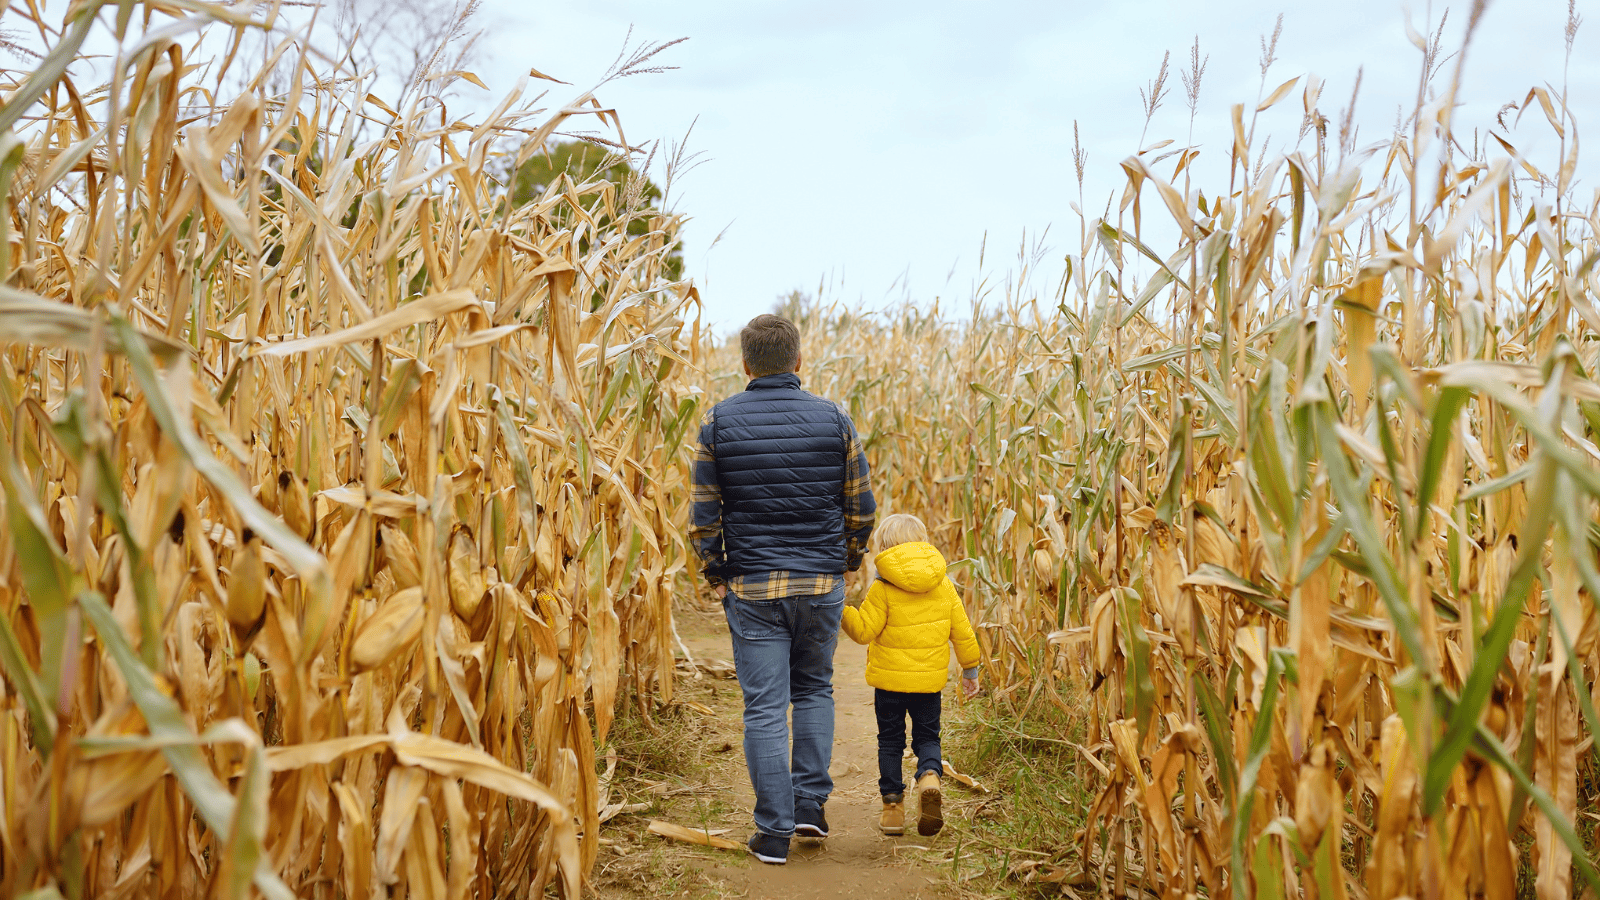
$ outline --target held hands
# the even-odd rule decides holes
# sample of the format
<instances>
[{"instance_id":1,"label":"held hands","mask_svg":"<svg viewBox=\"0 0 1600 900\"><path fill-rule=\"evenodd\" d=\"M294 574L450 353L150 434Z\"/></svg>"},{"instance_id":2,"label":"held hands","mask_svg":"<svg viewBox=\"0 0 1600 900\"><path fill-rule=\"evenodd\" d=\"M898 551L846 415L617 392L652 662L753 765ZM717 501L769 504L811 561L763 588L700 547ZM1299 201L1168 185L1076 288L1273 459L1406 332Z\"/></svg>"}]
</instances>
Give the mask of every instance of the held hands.
<instances>
[{"instance_id":1,"label":"held hands","mask_svg":"<svg viewBox=\"0 0 1600 900\"><path fill-rule=\"evenodd\" d=\"M861 579L858 571L846 571L843 576L846 605L858 609L864 597L858 590Z\"/></svg>"},{"instance_id":2,"label":"held hands","mask_svg":"<svg viewBox=\"0 0 1600 900\"><path fill-rule=\"evenodd\" d=\"M726 584L718 584L712 588L714 596L719 600L724 599L728 591Z\"/></svg>"}]
</instances>

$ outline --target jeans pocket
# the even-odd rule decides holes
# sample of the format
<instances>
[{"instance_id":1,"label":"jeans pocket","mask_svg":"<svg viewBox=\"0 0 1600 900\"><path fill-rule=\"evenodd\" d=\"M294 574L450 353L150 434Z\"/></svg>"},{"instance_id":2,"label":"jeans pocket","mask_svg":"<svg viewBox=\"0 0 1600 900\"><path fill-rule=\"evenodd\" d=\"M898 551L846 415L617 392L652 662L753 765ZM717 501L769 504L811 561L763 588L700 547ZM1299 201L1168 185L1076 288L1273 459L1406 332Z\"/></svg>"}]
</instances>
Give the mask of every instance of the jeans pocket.
<instances>
[{"instance_id":1,"label":"jeans pocket","mask_svg":"<svg viewBox=\"0 0 1600 900\"><path fill-rule=\"evenodd\" d=\"M772 638L786 631L781 602L748 601L737 597L730 592L724 599L725 610L731 633L742 640L759 640Z\"/></svg>"},{"instance_id":2,"label":"jeans pocket","mask_svg":"<svg viewBox=\"0 0 1600 900\"><path fill-rule=\"evenodd\" d=\"M842 595L835 602L813 603L811 607L809 638L818 643L829 641L836 638L841 627L842 613L845 604ZM825 595L818 600L832 599L830 595Z\"/></svg>"}]
</instances>

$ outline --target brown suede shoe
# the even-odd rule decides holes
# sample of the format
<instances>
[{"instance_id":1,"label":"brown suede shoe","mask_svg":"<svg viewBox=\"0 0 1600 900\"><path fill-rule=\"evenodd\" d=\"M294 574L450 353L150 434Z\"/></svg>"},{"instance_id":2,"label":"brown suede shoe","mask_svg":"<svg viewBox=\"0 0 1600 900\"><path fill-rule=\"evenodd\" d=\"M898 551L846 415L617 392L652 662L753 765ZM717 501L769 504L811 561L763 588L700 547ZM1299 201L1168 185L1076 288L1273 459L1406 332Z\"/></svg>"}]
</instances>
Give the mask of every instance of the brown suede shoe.
<instances>
[{"instance_id":1,"label":"brown suede shoe","mask_svg":"<svg viewBox=\"0 0 1600 900\"><path fill-rule=\"evenodd\" d=\"M880 830L886 835L898 836L904 834L904 812L903 793L883 795L883 806L880 816Z\"/></svg>"},{"instance_id":2,"label":"brown suede shoe","mask_svg":"<svg viewBox=\"0 0 1600 900\"><path fill-rule=\"evenodd\" d=\"M941 801L941 781L938 773L929 770L917 779L915 789L918 795L918 833L924 836L936 835L942 828L943 824Z\"/></svg>"}]
</instances>

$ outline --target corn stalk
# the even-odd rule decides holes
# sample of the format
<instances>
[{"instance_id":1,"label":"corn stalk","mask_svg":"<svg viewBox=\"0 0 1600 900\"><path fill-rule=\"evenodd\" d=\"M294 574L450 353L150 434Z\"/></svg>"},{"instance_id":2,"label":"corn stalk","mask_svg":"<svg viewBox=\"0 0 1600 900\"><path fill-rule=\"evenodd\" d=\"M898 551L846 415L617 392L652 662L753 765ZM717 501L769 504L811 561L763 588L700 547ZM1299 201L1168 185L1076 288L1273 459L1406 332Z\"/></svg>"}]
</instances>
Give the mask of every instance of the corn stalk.
<instances>
[{"instance_id":1,"label":"corn stalk","mask_svg":"<svg viewBox=\"0 0 1600 900\"><path fill-rule=\"evenodd\" d=\"M595 763L620 703L636 702L644 716L673 696L671 593L686 556L678 522L687 493L673 462L696 403L688 382L695 290L660 277L679 224L611 183L561 180L529 204L513 208L490 172L506 153L530 155L574 116L618 123L591 91L546 109L521 85L481 122L454 119L436 99L392 111L359 76L321 67L305 33L286 34L268 7L88 2L73 5L52 47L33 71L9 73L14 87L0 115L0 487L5 525L0 531L0 893L81 896L544 896L548 885L575 898L597 855L604 790ZM82 87L68 68L94 27L109 28L118 48L104 86ZM269 39L260 71L242 73L232 51L207 68L196 54L249 30ZM638 216L650 217L646 235L626 233Z\"/></svg>"}]
</instances>

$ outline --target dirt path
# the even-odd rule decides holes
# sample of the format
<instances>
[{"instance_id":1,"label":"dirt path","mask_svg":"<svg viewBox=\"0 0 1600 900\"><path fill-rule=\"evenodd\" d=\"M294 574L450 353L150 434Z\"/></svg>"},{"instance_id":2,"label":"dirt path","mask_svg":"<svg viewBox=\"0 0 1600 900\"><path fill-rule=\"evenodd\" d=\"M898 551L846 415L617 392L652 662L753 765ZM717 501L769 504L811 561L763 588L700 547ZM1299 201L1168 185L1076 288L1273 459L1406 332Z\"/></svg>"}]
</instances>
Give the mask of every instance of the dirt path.
<instances>
[{"instance_id":1,"label":"dirt path","mask_svg":"<svg viewBox=\"0 0 1600 900\"><path fill-rule=\"evenodd\" d=\"M949 839L949 832L928 839L912 834L893 838L882 835L876 826L881 803L877 792L876 733L872 689L863 681L867 649L842 636L835 656L836 735L831 770L836 787L826 809L831 835L824 842L794 841L786 866L763 865L741 851L717 855L703 871L708 881L718 885L717 896L758 900L824 900L831 898L895 897L904 900L944 900L952 896L920 858ZM753 797L739 748L738 690L730 681L731 701L725 714L731 718L732 748L722 782L729 812L726 816L727 838L742 842L750 834ZM719 615L696 618L684 638L695 655L725 660L732 658L727 630Z\"/></svg>"}]
</instances>

